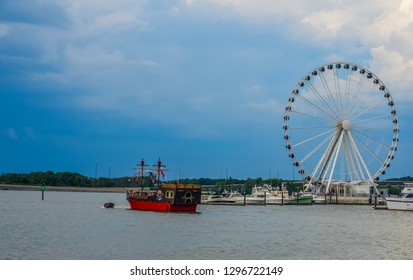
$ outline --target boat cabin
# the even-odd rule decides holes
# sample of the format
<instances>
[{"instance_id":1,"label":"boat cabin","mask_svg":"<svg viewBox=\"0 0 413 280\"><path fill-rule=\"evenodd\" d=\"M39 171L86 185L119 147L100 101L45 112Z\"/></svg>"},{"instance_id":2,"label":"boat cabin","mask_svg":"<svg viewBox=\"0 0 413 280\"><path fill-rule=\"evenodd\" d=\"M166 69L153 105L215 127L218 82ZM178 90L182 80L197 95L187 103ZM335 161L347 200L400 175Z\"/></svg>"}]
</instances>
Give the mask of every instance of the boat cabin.
<instances>
[{"instance_id":1,"label":"boat cabin","mask_svg":"<svg viewBox=\"0 0 413 280\"><path fill-rule=\"evenodd\" d=\"M199 204L201 201L201 185L187 185L175 183L169 184L164 183L155 191L128 191L128 199L142 201L160 202L172 204Z\"/></svg>"}]
</instances>

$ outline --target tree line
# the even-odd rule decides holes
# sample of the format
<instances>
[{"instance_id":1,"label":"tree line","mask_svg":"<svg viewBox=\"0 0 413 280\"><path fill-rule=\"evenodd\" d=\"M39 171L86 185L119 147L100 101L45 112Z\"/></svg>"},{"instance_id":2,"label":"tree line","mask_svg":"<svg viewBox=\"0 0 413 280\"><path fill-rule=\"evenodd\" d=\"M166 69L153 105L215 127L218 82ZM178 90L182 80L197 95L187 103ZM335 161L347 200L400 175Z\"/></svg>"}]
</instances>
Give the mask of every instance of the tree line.
<instances>
[{"instance_id":1,"label":"tree line","mask_svg":"<svg viewBox=\"0 0 413 280\"><path fill-rule=\"evenodd\" d=\"M18 173L3 173L0 178L0 182L4 184L26 185L30 185L61 186L89 187L112 187L119 186L125 182L128 182L129 178L126 177L122 178L118 178L110 179L101 177L96 179L94 178L88 177L78 173L72 172L59 172L48 171L44 172Z\"/></svg>"},{"instance_id":2,"label":"tree line","mask_svg":"<svg viewBox=\"0 0 413 280\"><path fill-rule=\"evenodd\" d=\"M0 178L0 183L5 184L41 186L62 186L66 187L70 186L77 187L97 187L108 188L112 187L125 188L137 187L142 185L146 188L152 188L156 186L150 177L140 178L128 176L117 178L109 178L105 177L93 178L74 172L59 172L47 171L45 172L17 173L3 173ZM243 193L250 193L252 188L256 185L268 184L275 187L281 185L282 180L276 179L249 178L244 180L237 179L230 177L226 179L196 178L188 178L171 181L183 184L197 184L205 186L212 186L211 190L219 192L226 190L237 190Z\"/></svg>"},{"instance_id":3,"label":"tree line","mask_svg":"<svg viewBox=\"0 0 413 280\"><path fill-rule=\"evenodd\" d=\"M137 187L142 185L146 188L154 188L155 184L150 177L140 178L127 176L118 178L108 178L104 177L94 178L90 177L74 172L59 172L47 171L45 172L17 173L3 173L0 178L0 183L5 184L23 185L42 186L52 186L95 187L109 188L113 187L124 188L128 188ZM281 187L283 184L289 192L295 192L303 190L303 185L292 181L273 178L264 179L260 177L257 178L237 179L230 177L226 179L196 178L189 178L181 179L175 182L186 184L197 184L210 187L210 191L220 193L224 191L238 191L244 194L250 194L253 187L265 184L274 187ZM388 185L389 193L396 194L400 192L400 188L393 188ZM413 181L412 177L408 176L400 178L390 179L390 180Z\"/></svg>"}]
</instances>

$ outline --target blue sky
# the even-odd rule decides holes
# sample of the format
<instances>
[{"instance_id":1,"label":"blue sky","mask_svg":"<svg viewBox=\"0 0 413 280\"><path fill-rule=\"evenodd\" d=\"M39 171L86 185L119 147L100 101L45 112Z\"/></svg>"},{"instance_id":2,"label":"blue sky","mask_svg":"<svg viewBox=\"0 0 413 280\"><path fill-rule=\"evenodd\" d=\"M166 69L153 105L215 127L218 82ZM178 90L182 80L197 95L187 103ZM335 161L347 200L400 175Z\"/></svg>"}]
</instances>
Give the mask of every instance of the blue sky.
<instances>
[{"instance_id":1,"label":"blue sky","mask_svg":"<svg viewBox=\"0 0 413 280\"><path fill-rule=\"evenodd\" d=\"M90 0L37 0L29 1L1 0L0 5L0 172L71 171L93 177L97 161L98 175L115 177L133 175L133 166L143 158L151 165L160 157L169 169L168 178L186 177L195 178L204 177L219 178L227 175L235 178L264 177L299 178L285 148L282 129L284 109L293 88L306 73L320 65L337 61L348 61L370 68L386 85L395 100L400 120L400 140L394 160L385 178L413 175L410 165L413 135L410 131L413 81L413 0L391 1L306 1L188 0L184 1Z\"/></svg>"}]
</instances>

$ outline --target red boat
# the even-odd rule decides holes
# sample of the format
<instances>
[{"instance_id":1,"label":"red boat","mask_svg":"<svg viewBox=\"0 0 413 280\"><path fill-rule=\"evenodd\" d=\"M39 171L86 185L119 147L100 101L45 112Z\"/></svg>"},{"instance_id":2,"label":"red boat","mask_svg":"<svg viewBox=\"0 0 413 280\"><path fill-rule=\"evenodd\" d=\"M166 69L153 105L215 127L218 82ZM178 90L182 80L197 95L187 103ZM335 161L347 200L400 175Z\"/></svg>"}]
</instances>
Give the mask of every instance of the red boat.
<instances>
[{"instance_id":1,"label":"red boat","mask_svg":"<svg viewBox=\"0 0 413 280\"><path fill-rule=\"evenodd\" d=\"M173 183L162 183L160 180L160 176L165 174L165 169L160 160L158 161L156 170L146 170L143 168L146 166L144 160L142 160L140 166L141 167L138 171L138 176L137 181L139 181L139 175L141 175L140 179L141 189L140 191L128 191L126 199L129 203L132 210L142 210L168 212L196 212L196 209L201 200L201 185L189 185L179 184L175 182ZM145 171L149 172L151 180L155 187L155 190L143 190L144 179L145 179L144 175ZM156 187L155 185L156 177L158 177ZM155 171L155 175L151 172Z\"/></svg>"}]
</instances>

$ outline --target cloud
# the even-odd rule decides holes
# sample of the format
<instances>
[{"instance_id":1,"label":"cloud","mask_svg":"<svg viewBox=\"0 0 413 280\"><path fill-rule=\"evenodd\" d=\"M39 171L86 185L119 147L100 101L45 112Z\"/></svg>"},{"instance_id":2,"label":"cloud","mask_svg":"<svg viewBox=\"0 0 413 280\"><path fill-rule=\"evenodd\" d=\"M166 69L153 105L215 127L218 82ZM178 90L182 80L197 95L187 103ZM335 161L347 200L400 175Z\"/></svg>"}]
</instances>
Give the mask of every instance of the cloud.
<instances>
[{"instance_id":1,"label":"cloud","mask_svg":"<svg viewBox=\"0 0 413 280\"><path fill-rule=\"evenodd\" d=\"M37 138L38 136L33 127L29 127L27 126L22 128L22 132L20 135L17 133L15 128L8 128L6 132L4 133L8 139L13 140L17 140L21 138L25 140L33 140ZM21 136L23 137L18 137Z\"/></svg>"},{"instance_id":2,"label":"cloud","mask_svg":"<svg viewBox=\"0 0 413 280\"><path fill-rule=\"evenodd\" d=\"M60 73L54 72L32 72L30 76L31 80L36 81L42 81L59 83L60 84L69 82L66 76Z\"/></svg>"},{"instance_id":3,"label":"cloud","mask_svg":"<svg viewBox=\"0 0 413 280\"><path fill-rule=\"evenodd\" d=\"M18 136L16 132L13 128L9 128L7 132L7 137L12 140L17 140L18 138Z\"/></svg>"},{"instance_id":4,"label":"cloud","mask_svg":"<svg viewBox=\"0 0 413 280\"><path fill-rule=\"evenodd\" d=\"M232 20L260 24L269 24L280 30L288 30L284 34L287 39L302 45L320 48L325 51L325 61L319 63L329 62L334 59L345 60L349 57L356 63L369 67L397 92L402 88L404 93L397 94L397 100L410 99L405 89L413 82L413 76L408 74L412 73L413 53L413 0L385 1L359 1L355 0L347 1L294 1L294 5L286 5L286 0L273 1L259 0L255 1L241 0L217 0L203 1L191 0L186 3L193 9L205 9L227 15ZM363 55L368 53L370 57Z\"/></svg>"},{"instance_id":5,"label":"cloud","mask_svg":"<svg viewBox=\"0 0 413 280\"><path fill-rule=\"evenodd\" d=\"M108 64L116 64L125 62L123 55L120 51L114 51L110 52L106 51L102 46L91 44L83 48L79 48L71 45L67 46L66 55L67 61L68 59L69 64L74 65L79 65L85 67L89 65L93 65L97 67Z\"/></svg>"},{"instance_id":6,"label":"cloud","mask_svg":"<svg viewBox=\"0 0 413 280\"><path fill-rule=\"evenodd\" d=\"M24 127L23 129L26 137L27 137L28 140L33 140L37 138L37 134L34 129L35 128L29 127Z\"/></svg>"},{"instance_id":7,"label":"cloud","mask_svg":"<svg viewBox=\"0 0 413 280\"><path fill-rule=\"evenodd\" d=\"M70 24L70 20L65 8L65 1L36 0L31 1L30 5L23 1L3 0L0 4L0 18L4 21L14 23L39 25L57 28L66 28Z\"/></svg>"},{"instance_id":8,"label":"cloud","mask_svg":"<svg viewBox=\"0 0 413 280\"><path fill-rule=\"evenodd\" d=\"M4 24L0 24L0 37L5 36L8 34L8 26Z\"/></svg>"},{"instance_id":9,"label":"cloud","mask_svg":"<svg viewBox=\"0 0 413 280\"><path fill-rule=\"evenodd\" d=\"M97 16L95 19L93 24L96 29L105 29L117 27L121 26L125 26L136 25L144 28L147 23L143 20L139 20L134 13L126 11L118 11L111 13Z\"/></svg>"},{"instance_id":10,"label":"cloud","mask_svg":"<svg viewBox=\"0 0 413 280\"><path fill-rule=\"evenodd\" d=\"M31 9L7 0L3 6L9 12L0 27L0 39L4 40L0 59L19 57L19 70L27 76L21 78L33 83L33 87L54 85L58 90L50 91L50 107L55 104L106 115L122 116L136 120L145 118L174 125L189 132L193 129L191 120L195 119L212 133L221 134L226 130L222 122L234 124L241 119L244 123L253 122L272 108L277 114L284 106L280 105L288 98L288 93L300 76L318 65L335 60L347 60L370 67L387 85L399 93L396 102L405 97L412 81L413 41L411 24L413 20L411 0L395 1L311 1L299 0L288 6L285 1L213 0L197 0L162 2L125 0L117 1L68 0L59 2L38 0ZM285 46L295 45L307 62L282 57L284 53L295 55L291 50L280 52L279 42L285 42ZM273 71L278 80L268 82L259 71ZM287 64L297 64L294 73L279 70L292 67ZM39 13L43 8L53 14L40 18ZM256 35L242 36L249 33L260 34L267 40L256 40ZM287 96L277 95L275 91L287 92ZM289 75L297 75L296 79L287 77ZM278 56L269 54L279 52Z\"/></svg>"},{"instance_id":11,"label":"cloud","mask_svg":"<svg viewBox=\"0 0 413 280\"><path fill-rule=\"evenodd\" d=\"M413 44L413 0L402 0L399 4L392 7L387 10L371 24L368 29L371 36L366 36L366 43L370 48L371 58L369 62L370 66L377 75L391 88L398 100L411 100L411 85L413 81L413 51L410 46Z\"/></svg>"},{"instance_id":12,"label":"cloud","mask_svg":"<svg viewBox=\"0 0 413 280\"><path fill-rule=\"evenodd\" d=\"M87 137L95 141L110 141L103 137L94 137L104 130L108 139L133 134L129 139L143 141L150 138L149 146L172 139L206 140L216 143L223 139L236 153L240 154L233 143L238 141L257 146L252 153L257 156L265 141L274 142L274 133L282 141L282 117L286 103L296 82L306 73L320 65L337 60L353 62L368 67L379 76L394 95L396 104L411 100L410 96L413 72L412 0L368 0L364 1L348 0L287 1L283 0L185 0L159 1L137 0L44 0L22 1L2 0L0 5L0 78L3 100L10 105L10 111L20 117L18 121L12 120L2 130L6 138L31 140L46 134L67 139L78 139L78 146L89 146ZM157 132L161 132L169 137L158 137ZM205 148L205 153L211 153L211 149ZM81 136L73 136L80 131Z\"/></svg>"}]
</instances>

